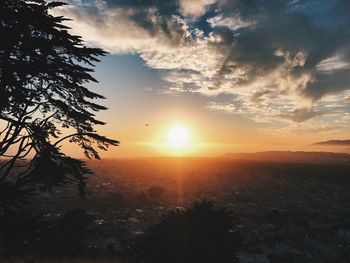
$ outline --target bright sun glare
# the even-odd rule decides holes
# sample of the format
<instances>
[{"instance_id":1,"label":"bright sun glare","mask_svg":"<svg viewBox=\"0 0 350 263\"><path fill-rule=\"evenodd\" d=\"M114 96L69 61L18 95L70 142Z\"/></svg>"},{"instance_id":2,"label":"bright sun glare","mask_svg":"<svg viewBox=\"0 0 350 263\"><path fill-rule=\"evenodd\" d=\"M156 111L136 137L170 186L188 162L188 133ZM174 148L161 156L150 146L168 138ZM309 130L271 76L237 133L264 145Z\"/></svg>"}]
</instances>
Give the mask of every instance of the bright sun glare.
<instances>
[{"instance_id":1,"label":"bright sun glare","mask_svg":"<svg viewBox=\"0 0 350 263\"><path fill-rule=\"evenodd\" d=\"M167 140L170 146L174 148L184 148L188 146L189 146L189 135L188 131L184 128L180 126L175 126L170 128L167 134Z\"/></svg>"}]
</instances>

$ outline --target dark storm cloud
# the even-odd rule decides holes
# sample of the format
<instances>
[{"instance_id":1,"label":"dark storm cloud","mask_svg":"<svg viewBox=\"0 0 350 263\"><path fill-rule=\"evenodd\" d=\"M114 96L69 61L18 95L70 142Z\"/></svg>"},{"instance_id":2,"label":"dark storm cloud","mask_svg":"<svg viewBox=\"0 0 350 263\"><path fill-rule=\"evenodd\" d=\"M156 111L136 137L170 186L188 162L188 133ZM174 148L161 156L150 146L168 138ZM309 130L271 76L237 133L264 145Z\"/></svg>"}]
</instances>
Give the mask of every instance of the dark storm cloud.
<instances>
[{"instance_id":1,"label":"dark storm cloud","mask_svg":"<svg viewBox=\"0 0 350 263\"><path fill-rule=\"evenodd\" d=\"M317 70L317 65L326 59L340 54L343 63L350 63L349 50L350 45L349 15L343 10L349 6L349 1L298 1L258 0L248 1L239 0L235 1L224 1L222 4L224 12L227 17L239 15L245 21L255 21L255 25L238 33L231 41L232 46L219 72L218 78L222 78L240 68L246 68L244 78L237 79L237 84L242 85L255 81L259 78L263 77L287 63L287 59L292 59L299 51L305 55L305 60L299 63L291 64L281 77L292 77L297 79L302 76L309 75L311 79L298 90L300 95L316 100L327 94L349 89L348 83L349 79L348 69L339 72L338 70L324 72ZM226 30L226 34L234 35ZM321 14L328 16L316 17ZM281 55L275 52L281 50ZM225 39L230 38L225 35ZM289 54L287 58L284 54Z\"/></svg>"},{"instance_id":2,"label":"dark storm cloud","mask_svg":"<svg viewBox=\"0 0 350 263\"><path fill-rule=\"evenodd\" d=\"M316 100L320 99L320 98L326 94L335 94L345 90L350 90L350 74L349 69L342 69L344 70L339 70L335 72L326 73L322 74L316 73L315 76L316 81L312 83L311 82L303 92L305 96L310 97Z\"/></svg>"},{"instance_id":3,"label":"dark storm cloud","mask_svg":"<svg viewBox=\"0 0 350 263\"><path fill-rule=\"evenodd\" d=\"M255 17L263 15L266 16L270 16L278 13L285 10L290 4L294 2L299 2L297 1L287 0L283 1L277 0L252 0L248 1L244 0L221 0L220 3L224 12L228 15L233 13L237 13L244 19L250 19L251 17Z\"/></svg>"},{"instance_id":4,"label":"dark storm cloud","mask_svg":"<svg viewBox=\"0 0 350 263\"><path fill-rule=\"evenodd\" d=\"M326 115L334 113L334 110L314 111L313 109L303 108L299 108L301 109L296 109L292 111L285 114L282 114L277 117L279 117L283 119L291 120L291 121L299 123L306 121L315 117L320 116Z\"/></svg>"},{"instance_id":5,"label":"dark storm cloud","mask_svg":"<svg viewBox=\"0 0 350 263\"><path fill-rule=\"evenodd\" d=\"M129 17L133 21L138 25L149 32L150 36L154 37L161 33L164 36L169 39L170 43L176 45L180 45L184 41L186 41L186 32L183 28L183 24L178 20L174 20L174 15L181 15L178 11L179 5L178 1L170 0L146 0L142 1L138 0L107 0L107 4L109 8L120 8L127 9L131 11Z\"/></svg>"},{"instance_id":6,"label":"dark storm cloud","mask_svg":"<svg viewBox=\"0 0 350 263\"><path fill-rule=\"evenodd\" d=\"M263 101L265 97L272 98L275 96L271 90L261 90L259 91L258 91L251 96L250 100L255 103L257 103Z\"/></svg>"},{"instance_id":7,"label":"dark storm cloud","mask_svg":"<svg viewBox=\"0 0 350 263\"><path fill-rule=\"evenodd\" d=\"M177 1L171 0L107 0L106 3L110 6L116 6L123 7L123 6L139 8L148 7L159 7L169 5L175 5L173 4L178 2Z\"/></svg>"}]
</instances>

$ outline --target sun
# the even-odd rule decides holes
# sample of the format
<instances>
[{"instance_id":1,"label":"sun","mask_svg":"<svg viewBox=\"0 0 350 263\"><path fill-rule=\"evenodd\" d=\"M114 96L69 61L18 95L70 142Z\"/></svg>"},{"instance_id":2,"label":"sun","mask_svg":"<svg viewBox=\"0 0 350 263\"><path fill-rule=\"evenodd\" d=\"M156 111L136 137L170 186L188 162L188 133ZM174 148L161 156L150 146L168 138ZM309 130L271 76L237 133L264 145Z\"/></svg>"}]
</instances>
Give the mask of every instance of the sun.
<instances>
[{"instance_id":1,"label":"sun","mask_svg":"<svg viewBox=\"0 0 350 263\"><path fill-rule=\"evenodd\" d=\"M198 133L196 131L193 127L188 125L181 122L172 122L159 131L151 145L157 149L160 153L165 154L171 156L192 156L197 152L199 143Z\"/></svg>"},{"instance_id":2,"label":"sun","mask_svg":"<svg viewBox=\"0 0 350 263\"><path fill-rule=\"evenodd\" d=\"M190 138L188 130L181 126L174 126L170 128L167 133L167 141L169 145L173 148L185 148L189 146L189 140Z\"/></svg>"}]
</instances>

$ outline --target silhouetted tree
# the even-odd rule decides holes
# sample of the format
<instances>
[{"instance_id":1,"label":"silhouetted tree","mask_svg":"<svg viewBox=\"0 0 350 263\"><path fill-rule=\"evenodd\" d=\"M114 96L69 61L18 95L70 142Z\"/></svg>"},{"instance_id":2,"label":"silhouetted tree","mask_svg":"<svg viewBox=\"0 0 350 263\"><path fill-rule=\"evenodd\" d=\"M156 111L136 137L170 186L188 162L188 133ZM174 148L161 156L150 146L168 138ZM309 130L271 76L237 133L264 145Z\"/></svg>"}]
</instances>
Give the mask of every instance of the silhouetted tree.
<instances>
[{"instance_id":1,"label":"silhouetted tree","mask_svg":"<svg viewBox=\"0 0 350 263\"><path fill-rule=\"evenodd\" d=\"M69 157L61 151L62 143L67 140L80 146L87 158L100 158L96 148L106 150L109 145L118 145L118 141L112 140L98 134L94 128L95 125L105 124L96 118L94 112L107 109L93 101L104 97L85 88L87 82L97 82L91 75L93 63L99 61L98 57L106 54L102 49L85 47L81 37L72 35L68 32L69 28L62 23L68 19L61 16L53 16L49 10L65 4L60 2L48 2L44 0L1 0L0 5L0 157L0 207L8 207L26 198L26 194L49 189L53 186L58 186L76 182L82 195L85 184L85 175L90 172L82 161Z\"/></svg>"},{"instance_id":2,"label":"silhouetted tree","mask_svg":"<svg viewBox=\"0 0 350 263\"><path fill-rule=\"evenodd\" d=\"M150 227L149 231L145 238L138 242L136 248L138 254L148 262L176 262L180 263L193 262L234 262L238 259L236 253L242 242L242 236L237 230L232 221L233 220L229 212L224 209L215 208L212 202L203 201L194 203L192 207L184 211L180 210L172 211L161 219L160 223Z\"/></svg>"}]
</instances>

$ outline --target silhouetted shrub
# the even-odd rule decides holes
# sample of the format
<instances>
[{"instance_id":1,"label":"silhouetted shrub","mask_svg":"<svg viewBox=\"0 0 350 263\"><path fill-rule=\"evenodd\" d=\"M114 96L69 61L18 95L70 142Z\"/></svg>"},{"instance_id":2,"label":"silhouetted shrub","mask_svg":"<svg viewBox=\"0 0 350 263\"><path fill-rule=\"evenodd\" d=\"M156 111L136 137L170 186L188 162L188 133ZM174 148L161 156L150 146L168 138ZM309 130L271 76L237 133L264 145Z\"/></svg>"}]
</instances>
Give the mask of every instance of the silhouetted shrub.
<instances>
[{"instance_id":1,"label":"silhouetted shrub","mask_svg":"<svg viewBox=\"0 0 350 263\"><path fill-rule=\"evenodd\" d=\"M51 255L57 255L61 256L68 255L81 254L84 250L84 240L86 236L89 226L93 223L93 218L91 215L87 214L85 210L81 209L75 209L67 212L52 228L48 230L44 238L43 243L44 253Z\"/></svg>"},{"instance_id":2,"label":"silhouetted shrub","mask_svg":"<svg viewBox=\"0 0 350 263\"><path fill-rule=\"evenodd\" d=\"M85 210L79 209L75 209L67 212L61 218L45 220L41 217L36 217L28 213L10 212L5 213L0 219L0 254L17 255L36 254L50 256L65 256L80 255L85 253L86 249L84 245L84 241L90 226L92 225L93 219Z\"/></svg>"},{"instance_id":3,"label":"silhouetted shrub","mask_svg":"<svg viewBox=\"0 0 350 263\"><path fill-rule=\"evenodd\" d=\"M39 245L41 232L44 227L44 225L40 219L40 218L33 216L28 213L8 211L1 216L0 221L0 251L4 254L8 254L17 255L25 253L31 251Z\"/></svg>"},{"instance_id":4,"label":"silhouetted shrub","mask_svg":"<svg viewBox=\"0 0 350 263\"><path fill-rule=\"evenodd\" d=\"M138 194L133 198L132 202L134 206L141 207L151 206L154 205L154 201L150 199L146 192L142 192Z\"/></svg>"},{"instance_id":5,"label":"silhouetted shrub","mask_svg":"<svg viewBox=\"0 0 350 263\"><path fill-rule=\"evenodd\" d=\"M164 216L158 224L151 226L145 238L137 242L136 248L138 254L148 262L179 262L183 263L188 262L234 262L237 258L236 253L241 244L242 238L241 234L236 230L235 226L232 222L231 214L225 209L215 208L213 203L205 201L195 203L192 207L184 211L176 210Z\"/></svg>"},{"instance_id":6,"label":"silhouetted shrub","mask_svg":"<svg viewBox=\"0 0 350 263\"><path fill-rule=\"evenodd\" d=\"M147 192L148 196L151 200L158 201L160 197L164 194L165 190L163 187L157 186L153 186L155 187L150 187Z\"/></svg>"}]
</instances>

